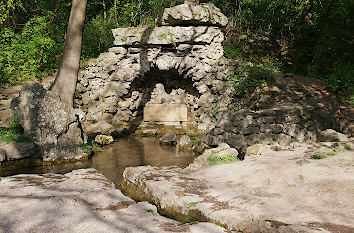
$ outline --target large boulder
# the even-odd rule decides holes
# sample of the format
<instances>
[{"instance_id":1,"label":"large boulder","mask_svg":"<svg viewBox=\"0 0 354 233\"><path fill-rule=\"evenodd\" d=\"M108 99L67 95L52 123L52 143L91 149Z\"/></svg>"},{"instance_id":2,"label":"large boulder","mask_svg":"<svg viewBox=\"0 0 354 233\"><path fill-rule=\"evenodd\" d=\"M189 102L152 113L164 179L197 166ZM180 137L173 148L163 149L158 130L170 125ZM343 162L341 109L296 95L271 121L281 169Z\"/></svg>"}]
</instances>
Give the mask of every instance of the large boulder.
<instances>
[{"instance_id":1,"label":"large boulder","mask_svg":"<svg viewBox=\"0 0 354 233\"><path fill-rule=\"evenodd\" d=\"M11 103L11 109L17 119L24 129L26 135L32 138L34 142L38 147L40 154L44 161L53 161L59 159L77 159L81 158L85 155L81 148L81 145L84 141L85 135L80 124L79 113L60 101L56 95L49 91L45 90L41 84L35 83L29 83L24 85L18 97L13 99Z\"/></svg>"},{"instance_id":2,"label":"large boulder","mask_svg":"<svg viewBox=\"0 0 354 233\"><path fill-rule=\"evenodd\" d=\"M182 4L174 7L168 8L165 9L161 18L157 20L157 24L165 26L197 26L202 25L215 26L219 26L223 27L227 25L228 21L227 17L223 14L219 8L212 4L204 4L196 5L186 4Z\"/></svg>"}]
</instances>

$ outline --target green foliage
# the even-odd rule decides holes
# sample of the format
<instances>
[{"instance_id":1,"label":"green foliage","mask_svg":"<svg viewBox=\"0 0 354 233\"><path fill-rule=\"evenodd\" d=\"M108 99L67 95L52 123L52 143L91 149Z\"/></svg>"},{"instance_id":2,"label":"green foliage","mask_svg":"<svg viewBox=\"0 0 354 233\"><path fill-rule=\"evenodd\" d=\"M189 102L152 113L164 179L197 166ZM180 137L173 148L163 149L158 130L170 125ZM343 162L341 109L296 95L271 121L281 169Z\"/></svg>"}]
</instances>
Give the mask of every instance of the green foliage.
<instances>
[{"instance_id":1,"label":"green foliage","mask_svg":"<svg viewBox=\"0 0 354 233\"><path fill-rule=\"evenodd\" d=\"M22 5L21 0L3 0L5 1L1 1L0 6L0 26L10 17L12 12L18 7L22 7Z\"/></svg>"},{"instance_id":2,"label":"green foliage","mask_svg":"<svg viewBox=\"0 0 354 233\"><path fill-rule=\"evenodd\" d=\"M0 127L0 141L7 142L5 143L16 142L18 143L23 142L29 142L33 141L31 139L27 137L22 135L23 133L23 129L21 125L14 121L11 121L9 127L10 128Z\"/></svg>"},{"instance_id":3,"label":"green foliage","mask_svg":"<svg viewBox=\"0 0 354 233\"><path fill-rule=\"evenodd\" d=\"M84 153L88 155L88 156L92 155L95 151L100 151L98 152L104 151L104 148L93 140L86 143L87 144L82 144L81 147Z\"/></svg>"},{"instance_id":4,"label":"green foliage","mask_svg":"<svg viewBox=\"0 0 354 233\"><path fill-rule=\"evenodd\" d=\"M0 36L0 88L4 86L7 83L13 84L24 81L32 80L40 77L46 65L50 60L52 49L55 42L48 36L49 26L48 19L50 15L49 13L48 16L34 18L27 22L20 34L16 34L11 28L6 28L1 31Z\"/></svg>"},{"instance_id":5,"label":"green foliage","mask_svg":"<svg viewBox=\"0 0 354 233\"><path fill-rule=\"evenodd\" d=\"M93 120L88 120L93 124L95 124L99 122L95 119L91 119Z\"/></svg>"},{"instance_id":6,"label":"green foliage","mask_svg":"<svg viewBox=\"0 0 354 233\"><path fill-rule=\"evenodd\" d=\"M83 36L82 51L82 58L88 58L97 57L100 53L105 52L111 47L113 46L113 41L114 39L112 34L111 29L116 28L117 26L113 18L104 19L103 15L98 15L85 25Z\"/></svg>"},{"instance_id":7,"label":"green foliage","mask_svg":"<svg viewBox=\"0 0 354 233\"><path fill-rule=\"evenodd\" d=\"M316 159L323 159L327 157L327 155L323 153L315 153L314 155L313 153L313 158Z\"/></svg>"},{"instance_id":8,"label":"green foliage","mask_svg":"<svg viewBox=\"0 0 354 233\"><path fill-rule=\"evenodd\" d=\"M188 204L189 209L190 208L196 205L198 203L196 202L191 202L189 203Z\"/></svg>"},{"instance_id":9,"label":"green foliage","mask_svg":"<svg viewBox=\"0 0 354 233\"><path fill-rule=\"evenodd\" d=\"M315 159L323 159L331 156L335 156L337 153L341 153L346 151L347 150L351 150L351 147L347 145L346 145L342 148L337 148L330 152L324 153L320 153L320 152L313 154L312 158L313 157Z\"/></svg>"},{"instance_id":10,"label":"green foliage","mask_svg":"<svg viewBox=\"0 0 354 233\"><path fill-rule=\"evenodd\" d=\"M273 77L272 73L265 69L258 67L250 67L245 65L241 66L237 69L235 70L233 75L230 76L231 79L235 90L235 94L238 96L242 96L249 93L251 90L264 83L273 81Z\"/></svg>"},{"instance_id":11,"label":"green foliage","mask_svg":"<svg viewBox=\"0 0 354 233\"><path fill-rule=\"evenodd\" d=\"M240 161L237 157L233 156L209 156L208 159L209 165L226 164L235 162Z\"/></svg>"}]
</instances>

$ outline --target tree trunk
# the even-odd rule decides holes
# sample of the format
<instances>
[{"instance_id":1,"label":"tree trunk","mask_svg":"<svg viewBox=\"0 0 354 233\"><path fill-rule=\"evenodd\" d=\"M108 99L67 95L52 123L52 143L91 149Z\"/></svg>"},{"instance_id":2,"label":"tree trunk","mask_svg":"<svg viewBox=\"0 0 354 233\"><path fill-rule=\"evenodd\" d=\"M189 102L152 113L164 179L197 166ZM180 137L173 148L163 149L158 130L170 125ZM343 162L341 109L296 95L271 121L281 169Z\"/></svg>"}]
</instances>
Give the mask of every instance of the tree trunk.
<instances>
[{"instance_id":1,"label":"tree trunk","mask_svg":"<svg viewBox=\"0 0 354 233\"><path fill-rule=\"evenodd\" d=\"M199 0L184 0L185 5L186 4L193 5L199 5Z\"/></svg>"},{"instance_id":2,"label":"tree trunk","mask_svg":"<svg viewBox=\"0 0 354 233\"><path fill-rule=\"evenodd\" d=\"M77 81L80 62L81 51L82 37L85 18L86 12L87 0L73 0L70 15L69 22L67 30L62 61L58 74L53 84L50 89L53 92L58 95L62 102L66 104L71 107L73 106L73 102L76 86Z\"/></svg>"}]
</instances>

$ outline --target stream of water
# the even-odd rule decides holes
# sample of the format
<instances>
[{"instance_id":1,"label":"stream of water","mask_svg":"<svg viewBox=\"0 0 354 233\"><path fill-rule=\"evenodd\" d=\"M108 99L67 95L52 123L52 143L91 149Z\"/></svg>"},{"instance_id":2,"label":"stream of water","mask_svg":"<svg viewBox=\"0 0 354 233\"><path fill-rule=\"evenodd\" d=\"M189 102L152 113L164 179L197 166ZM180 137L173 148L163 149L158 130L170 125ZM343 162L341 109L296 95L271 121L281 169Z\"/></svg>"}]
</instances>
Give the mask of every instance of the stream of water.
<instances>
[{"instance_id":1,"label":"stream of water","mask_svg":"<svg viewBox=\"0 0 354 233\"><path fill-rule=\"evenodd\" d=\"M143 166L147 165L163 167L164 166L177 166L183 168L191 164L196 156L190 152L177 152L175 146L160 146L158 138L127 137L122 139L106 148L104 151L97 153L87 161L83 161L72 163L66 163L47 166L34 166L30 163L23 165L20 167L15 166L4 169L0 169L0 176L7 176L19 174L33 174L56 173L64 174L76 169L87 168L95 168L105 175L110 181L114 182L118 189L123 179L122 175L125 168L130 167Z\"/></svg>"}]
</instances>

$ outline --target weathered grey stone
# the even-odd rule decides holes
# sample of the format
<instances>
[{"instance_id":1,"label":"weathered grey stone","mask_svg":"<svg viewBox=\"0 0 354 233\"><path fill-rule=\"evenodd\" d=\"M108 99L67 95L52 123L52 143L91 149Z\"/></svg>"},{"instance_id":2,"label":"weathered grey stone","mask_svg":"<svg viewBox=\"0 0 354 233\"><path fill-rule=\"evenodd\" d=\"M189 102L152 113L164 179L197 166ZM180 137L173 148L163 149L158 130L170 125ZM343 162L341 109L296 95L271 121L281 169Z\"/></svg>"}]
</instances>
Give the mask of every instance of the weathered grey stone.
<instances>
[{"instance_id":1,"label":"weathered grey stone","mask_svg":"<svg viewBox=\"0 0 354 233\"><path fill-rule=\"evenodd\" d=\"M348 137L347 136L332 129L326 129L326 130L319 132L318 137L318 141L321 142L344 142L348 141Z\"/></svg>"},{"instance_id":2,"label":"weathered grey stone","mask_svg":"<svg viewBox=\"0 0 354 233\"><path fill-rule=\"evenodd\" d=\"M187 27L178 27L162 26L164 27L146 28L148 27L130 28L121 28L113 29L112 31L115 39L114 44L118 46L127 45L173 45L181 43L219 43L223 42L224 38L223 32L216 27L211 27L201 26L195 27L191 26Z\"/></svg>"},{"instance_id":3,"label":"weathered grey stone","mask_svg":"<svg viewBox=\"0 0 354 233\"><path fill-rule=\"evenodd\" d=\"M18 143L12 142L10 143L0 142L0 162L6 160L10 161L11 160L24 159L22 158L32 157L36 152L35 144L31 142Z\"/></svg>"},{"instance_id":4,"label":"weathered grey stone","mask_svg":"<svg viewBox=\"0 0 354 233\"><path fill-rule=\"evenodd\" d=\"M78 159L85 156L81 148L81 145L84 141L84 132L82 131L80 123L75 113L74 109L70 108L59 100L56 95L44 89L41 84L35 83L29 83L24 85L18 98L14 98L11 104L11 109L16 118L25 130L25 134L33 139L35 144L37 145L40 153L44 161L47 161L59 159Z\"/></svg>"},{"instance_id":5,"label":"weathered grey stone","mask_svg":"<svg viewBox=\"0 0 354 233\"><path fill-rule=\"evenodd\" d=\"M165 9L162 16L160 20L158 19L158 25L184 26L188 25L188 26L192 25L196 26L197 25L207 25L226 26L228 23L228 19L215 5L211 4L189 5L191 4L183 4L173 7Z\"/></svg>"},{"instance_id":6,"label":"weathered grey stone","mask_svg":"<svg viewBox=\"0 0 354 233\"><path fill-rule=\"evenodd\" d=\"M209 149L205 150L203 154L197 157L192 164L191 164L185 169L190 170L199 169L203 167L210 166L209 163L208 158L211 157L230 157L230 156L235 158L239 155L238 151L234 148L231 148L228 144L224 143L220 143L217 148Z\"/></svg>"},{"instance_id":7,"label":"weathered grey stone","mask_svg":"<svg viewBox=\"0 0 354 233\"><path fill-rule=\"evenodd\" d=\"M0 183L0 193L1 199L0 206L1 232L16 232L20 233L31 232L65 232L80 233L84 231L88 233L99 232L113 233L144 232L166 233L175 232L198 233L224 233L226 229L210 223L184 224L172 219L161 216L157 211L157 207L147 202L136 202L123 194L120 190L115 188L113 183L95 169L82 169L64 174L57 174L33 175L29 174L6 177L2 177Z\"/></svg>"},{"instance_id":8,"label":"weathered grey stone","mask_svg":"<svg viewBox=\"0 0 354 233\"><path fill-rule=\"evenodd\" d=\"M96 142L101 145L108 145L114 142L114 140L112 136L102 135L97 135L95 138L95 142Z\"/></svg>"},{"instance_id":9,"label":"weathered grey stone","mask_svg":"<svg viewBox=\"0 0 354 233\"><path fill-rule=\"evenodd\" d=\"M179 146L183 147L188 145L192 142L190 142L190 137L186 136L188 135L183 135L180 139L178 143Z\"/></svg>"},{"instance_id":10,"label":"weathered grey stone","mask_svg":"<svg viewBox=\"0 0 354 233\"><path fill-rule=\"evenodd\" d=\"M244 147L246 147L248 145L246 139L243 135L238 135L232 134L226 139L226 143L230 145L232 147L238 149Z\"/></svg>"},{"instance_id":11,"label":"weathered grey stone","mask_svg":"<svg viewBox=\"0 0 354 233\"><path fill-rule=\"evenodd\" d=\"M161 144L170 145L176 144L176 134L168 134L164 135L164 136L160 138L160 142Z\"/></svg>"}]
</instances>

